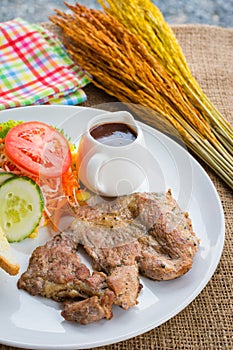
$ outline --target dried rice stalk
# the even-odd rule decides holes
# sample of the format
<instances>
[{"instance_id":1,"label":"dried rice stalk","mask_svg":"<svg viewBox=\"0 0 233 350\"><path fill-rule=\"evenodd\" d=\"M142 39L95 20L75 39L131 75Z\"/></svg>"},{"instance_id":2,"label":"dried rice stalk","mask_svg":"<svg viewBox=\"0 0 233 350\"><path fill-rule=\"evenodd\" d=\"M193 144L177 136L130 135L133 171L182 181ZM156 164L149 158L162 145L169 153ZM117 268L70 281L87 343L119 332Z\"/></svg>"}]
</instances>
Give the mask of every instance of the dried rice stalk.
<instances>
[{"instance_id":1,"label":"dried rice stalk","mask_svg":"<svg viewBox=\"0 0 233 350\"><path fill-rule=\"evenodd\" d=\"M233 139L233 131L230 125L211 103L194 78L191 73L185 58L173 32L170 26L166 23L160 10L149 0L98 0L106 12L111 14L133 33L142 40L151 54L153 54L166 69L168 73L179 85L191 102L202 115L204 119L210 123L213 132L224 142L224 137L226 140L226 147L231 146L229 149L232 153Z\"/></svg>"},{"instance_id":2,"label":"dried rice stalk","mask_svg":"<svg viewBox=\"0 0 233 350\"><path fill-rule=\"evenodd\" d=\"M87 8L78 4L74 6L66 4L72 11L72 15L56 10L58 16L50 16L51 20L63 29L63 41L69 52L79 65L92 74L94 84L109 93L117 97L120 101L134 103L147 107L156 112L144 116L144 120L166 132L171 132L170 124L177 130L188 147L204 160L208 164L233 188L232 174L233 170L232 156L216 136L207 120L199 110L191 103L188 95L183 91L182 87L171 75L168 69L162 64L160 59L150 51L140 39L117 20L109 14Z\"/></svg>"}]
</instances>

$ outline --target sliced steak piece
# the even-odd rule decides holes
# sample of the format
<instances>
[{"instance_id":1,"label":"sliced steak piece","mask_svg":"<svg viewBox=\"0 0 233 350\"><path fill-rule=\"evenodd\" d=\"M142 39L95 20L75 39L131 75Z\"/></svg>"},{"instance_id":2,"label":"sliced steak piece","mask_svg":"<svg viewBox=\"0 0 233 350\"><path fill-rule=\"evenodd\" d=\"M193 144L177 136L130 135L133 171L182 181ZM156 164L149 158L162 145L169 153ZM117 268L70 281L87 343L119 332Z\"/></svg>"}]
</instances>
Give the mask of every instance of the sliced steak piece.
<instances>
[{"instance_id":1,"label":"sliced steak piece","mask_svg":"<svg viewBox=\"0 0 233 350\"><path fill-rule=\"evenodd\" d=\"M143 286L140 284L139 277L138 267L136 263L133 265L127 265L116 267L112 272L107 279L109 288L113 290L116 296L114 303L115 304L120 306L126 310L138 303L137 298Z\"/></svg>"},{"instance_id":2,"label":"sliced steak piece","mask_svg":"<svg viewBox=\"0 0 233 350\"><path fill-rule=\"evenodd\" d=\"M146 234L146 227L137 222L133 219L131 213L131 218L129 218L130 210L129 212L128 207L116 208L117 203L114 203L114 209L108 202L105 207L98 208L94 217L94 210L91 210L91 216L87 215L88 209L81 208L77 219L73 222L70 233L71 235L78 243L83 245L85 250L94 259L93 268L99 271L104 271L108 276L107 280L109 287L116 293L116 298L114 303L125 309L128 309L136 304L138 295L141 288L139 278L139 272L136 260L141 254L141 250L138 238Z\"/></svg>"},{"instance_id":3,"label":"sliced steak piece","mask_svg":"<svg viewBox=\"0 0 233 350\"><path fill-rule=\"evenodd\" d=\"M94 296L81 301L71 301L65 302L65 306L61 314L67 321L74 321L84 325L106 318L108 320L112 318L112 305L114 301L114 294L108 290L102 297Z\"/></svg>"},{"instance_id":4,"label":"sliced steak piece","mask_svg":"<svg viewBox=\"0 0 233 350\"><path fill-rule=\"evenodd\" d=\"M154 280L170 280L178 277L184 274L191 268L194 256L199 246L199 240L193 231L191 220L186 212L182 211L175 200L172 196L170 190L165 194L137 194L139 209L138 208L140 222L147 226L148 230L148 234L139 238L141 249L141 256L138 260L139 268L141 274Z\"/></svg>"},{"instance_id":5,"label":"sliced steak piece","mask_svg":"<svg viewBox=\"0 0 233 350\"><path fill-rule=\"evenodd\" d=\"M41 295L59 301L71 298L86 298L93 296L104 297L105 293L111 293L114 297L114 293L108 289L106 275L102 272L94 272L91 274L89 270L85 265L81 263L80 257L76 254L77 244L69 235L64 234L56 236L50 241L43 246L37 247L32 254L27 271L23 273L18 282L18 288L27 290L32 295Z\"/></svg>"},{"instance_id":6,"label":"sliced steak piece","mask_svg":"<svg viewBox=\"0 0 233 350\"><path fill-rule=\"evenodd\" d=\"M136 260L140 255L140 246L137 241L133 243L111 248L95 248L88 246L84 247L88 254L92 257L94 262L93 267L97 270L102 270L106 272L108 276L107 280L109 288L113 290L116 296L114 303L120 306L124 309L128 309L136 304L137 304L137 298L142 286L140 285L138 264L137 266Z\"/></svg>"}]
</instances>

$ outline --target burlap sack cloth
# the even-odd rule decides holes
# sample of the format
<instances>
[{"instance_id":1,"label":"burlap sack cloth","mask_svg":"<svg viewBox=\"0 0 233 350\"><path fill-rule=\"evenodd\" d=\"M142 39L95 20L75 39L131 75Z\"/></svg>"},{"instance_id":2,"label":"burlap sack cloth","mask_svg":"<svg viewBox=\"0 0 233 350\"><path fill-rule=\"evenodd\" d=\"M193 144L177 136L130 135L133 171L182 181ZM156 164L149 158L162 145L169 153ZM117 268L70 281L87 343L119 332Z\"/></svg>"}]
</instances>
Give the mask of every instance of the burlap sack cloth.
<instances>
[{"instance_id":1,"label":"burlap sack cloth","mask_svg":"<svg viewBox=\"0 0 233 350\"><path fill-rule=\"evenodd\" d=\"M164 324L144 334L123 342L98 348L100 350L153 350L193 349L200 350L204 349L209 350L233 350L233 344L233 228L233 200L232 191L206 166L201 163L210 176L220 196L225 213L226 235L224 250L221 260L214 275L208 284L196 299L184 310ZM174 30L189 64L193 74L209 98L229 121L233 124L233 29L226 29L208 26L175 26ZM92 106L116 100L90 85L85 88L88 98L84 106ZM16 348L0 345L0 350L11 350ZM56 32L55 26L49 24L43 24L48 28Z\"/></svg>"}]
</instances>

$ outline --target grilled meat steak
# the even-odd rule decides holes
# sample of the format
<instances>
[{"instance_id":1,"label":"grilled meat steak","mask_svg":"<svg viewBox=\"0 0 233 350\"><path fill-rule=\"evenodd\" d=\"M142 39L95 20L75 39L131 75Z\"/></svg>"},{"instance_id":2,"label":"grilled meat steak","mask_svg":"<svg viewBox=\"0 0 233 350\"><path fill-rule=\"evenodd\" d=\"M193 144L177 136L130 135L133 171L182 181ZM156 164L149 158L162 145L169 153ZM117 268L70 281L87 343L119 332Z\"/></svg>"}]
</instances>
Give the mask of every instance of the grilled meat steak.
<instances>
[{"instance_id":1,"label":"grilled meat steak","mask_svg":"<svg viewBox=\"0 0 233 350\"><path fill-rule=\"evenodd\" d=\"M85 323L85 319L90 323L102 318L110 319L112 316L112 307L115 297L115 293L108 288L107 277L103 272L94 272L91 274L88 268L82 263L77 253L77 243L71 239L70 235L62 234L64 235L58 235L44 245L36 248L32 254L27 271L23 273L18 282L18 288L27 290L32 295L41 295L58 301L71 300L75 300L73 308L85 310L78 304L83 302L77 300L85 298L87 304L91 305L93 302L93 297L97 298L96 305L100 306L93 317L88 313L82 316L84 320L80 319L80 323ZM72 310L71 315L66 318L71 320L72 316L76 321L77 317ZM65 307L64 314L65 319L67 314L66 309L71 310L71 306L72 302L70 302L69 307Z\"/></svg>"},{"instance_id":2,"label":"grilled meat steak","mask_svg":"<svg viewBox=\"0 0 233 350\"><path fill-rule=\"evenodd\" d=\"M132 266L136 263L141 273L142 274L154 280L168 280L173 279L182 275L190 269L192 265L193 257L198 249L199 241L192 229L191 221L187 214L182 211L175 200L172 196L170 190L166 193L137 193L127 196L117 198L116 201L100 205L96 208L83 207L77 208L76 217L70 228L70 232L75 240L83 245L88 254L94 259L94 268L100 271L103 270L109 275L117 266Z\"/></svg>"},{"instance_id":3,"label":"grilled meat steak","mask_svg":"<svg viewBox=\"0 0 233 350\"><path fill-rule=\"evenodd\" d=\"M38 294L58 300L69 300L65 302L65 308L62 314L67 320L72 320L82 323L89 323L104 317L108 319L112 316L111 307L113 303L127 309L137 304L137 297L141 289L138 272L154 280L169 280L180 276L187 272L192 266L193 257L198 249L199 242L192 229L191 221L186 213L181 210L172 196L170 190L166 193L137 193L127 196L120 197L113 201L91 206L79 207L76 211L76 217L68 230L55 238L42 247L38 247L33 253L27 270L21 277L18 283L19 288L25 289L33 295ZM96 271L91 275L89 270L81 262L75 251L79 245L83 246L87 253L93 260L93 267ZM79 297L86 299L81 301L71 300Z\"/></svg>"},{"instance_id":4,"label":"grilled meat steak","mask_svg":"<svg viewBox=\"0 0 233 350\"><path fill-rule=\"evenodd\" d=\"M154 280L170 280L178 277L184 274L191 268L194 256L198 248L199 241L192 229L191 221L187 213L182 211L175 200L172 196L170 190L165 194L137 194L138 201L140 221L147 227L148 231L147 235L139 238L141 249L141 255L138 261L139 268L142 275Z\"/></svg>"}]
</instances>

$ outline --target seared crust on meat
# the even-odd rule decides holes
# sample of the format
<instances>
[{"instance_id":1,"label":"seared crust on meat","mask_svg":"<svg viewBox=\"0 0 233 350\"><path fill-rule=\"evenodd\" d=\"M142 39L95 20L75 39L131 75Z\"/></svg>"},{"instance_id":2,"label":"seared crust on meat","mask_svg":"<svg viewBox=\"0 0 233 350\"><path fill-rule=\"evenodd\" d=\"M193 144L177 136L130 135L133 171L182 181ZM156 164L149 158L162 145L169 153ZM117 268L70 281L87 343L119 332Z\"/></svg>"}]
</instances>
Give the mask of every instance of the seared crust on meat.
<instances>
[{"instance_id":1,"label":"seared crust on meat","mask_svg":"<svg viewBox=\"0 0 233 350\"><path fill-rule=\"evenodd\" d=\"M62 301L67 299L82 298L87 298L94 295L102 297L108 289L107 280L107 276L102 272L94 272L91 274L88 268L83 264L81 262L79 255L76 253L77 245L70 237L65 234L63 235L58 235L44 245L35 249L30 259L28 268L26 272L24 272L18 281L18 288L27 290L32 295L41 295L58 301Z\"/></svg>"},{"instance_id":2,"label":"seared crust on meat","mask_svg":"<svg viewBox=\"0 0 233 350\"><path fill-rule=\"evenodd\" d=\"M74 321L84 325L98 321L104 318L108 320L112 318L113 314L112 313L112 305L114 301L114 294L108 291L102 297L94 296L81 301L73 301L65 302L65 306L61 314L67 321Z\"/></svg>"},{"instance_id":3,"label":"seared crust on meat","mask_svg":"<svg viewBox=\"0 0 233 350\"><path fill-rule=\"evenodd\" d=\"M192 229L192 224L187 212L182 211L175 200L172 196L170 190L166 194L161 197L162 200L160 204L154 200L154 194L137 194L139 201L139 211L140 219L148 228L148 234L139 238L141 249L141 255L138 261L140 272L143 275L154 280L170 280L183 275L191 268L194 256L199 246L199 241ZM156 219L157 220L153 220L153 212Z\"/></svg>"},{"instance_id":4,"label":"seared crust on meat","mask_svg":"<svg viewBox=\"0 0 233 350\"><path fill-rule=\"evenodd\" d=\"M114 303L119 306L126 310L137 304L137 298L142 286L140 285L139 278L139 273L137 264L132 265L125 265L117 267L114 269L107 279L109 288L113 290L116 296Z\"/></svg>"},{"instance_id":5,"label":"seared crust on meat","mask_svg":"<svg viewBox=\"0 0 233 350\"><path fill-rule=\"evenodd\" d=\"M65 308L62 314L66 319L85 324L93 322L102 318L111 319L113 303L127 309L137 304L137 298L141 288L139 277L139 273L154 280L168 280L176 278L184 274L191 268L194 256L199 246L199 241L192 229L191 221L187 213L182 211L169 191L166 193L137 193L127 196L120 197L112 202L107 202L94 206L78 207L76 213L76 217L69 229L34 251L30 260L28 270L23 274L18 282L18 287L25 289L33 295L39 294L56 300L65 302ZM82 263L76 251L79 245L83 246L88 255L92 258L93 266L96 271L91 274L88 268Z\"/></svg>"},{"instance_id":6,"label":"seared crust on meat","mask_svg":"<svg viewBox=\"0 0 233 350\"><path fill-rule=\"evenodd\" d=\"M41 295L59 301L66 301L64 310L62 313L65 319L78 322L82 324L90 323L104 318L109 319L112 317L112 305L115 299L115 293L108 288L107 277L104 273L95 271L91 274L89 270L85 265L81 263L80 257L76 254L77 246L76 242L72 240L70 236L63 234L55 237L44 245L35 249L30 259L27 271L23 273L18 282L18 288L27 290L32 295ZM82 298L87 299L83 301L67 301L74 300Z\"/></svg>"},{"instance_id":7,"label":"seared crust on meat","mask_svg":"<svg viewBox=\"0 0 233 350\"><path fill-rule=\"evenodd\" d=\"M137 193L127 196L120 197L112 202L107 202L97 206L91 207L82 207L77 209L76 218L72 223L70 231L75 239L82 244L87 252L94 260L94 267L99 270L103 270L109 275L117 264L126 265L137 263L141 273L146 276L154 280L168 280L176 278L184 274L191 268L194 256L199 246L199 241L192 229L191 221L187 213L182 211L169 190L167 193ZM137 251L135 255L135 246Z\"/></svg>"},{"instance_id":8,"label":"seared crust on meat","mask_svg":"<svg viewBox=\"0 0 233 350\"><path fill-rule=\"evenodd\" d=\"M136 242L129 244L124 244L124 245L111 248L96 248L85 246L87 253L93 258L94 264L94 268L98 270L102 270L106 272L108 276L107 280L109 288L113 290L116 296L114 303L120 306L124 309L128 309L136 304L137 304L137 298L141 288L139 277L139 272L138 265L135 260L140 256L141 252L140 245L137 240Z\"/></svg>"}]
</instances>

